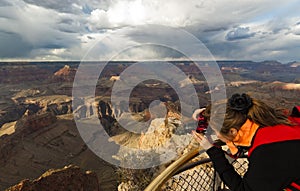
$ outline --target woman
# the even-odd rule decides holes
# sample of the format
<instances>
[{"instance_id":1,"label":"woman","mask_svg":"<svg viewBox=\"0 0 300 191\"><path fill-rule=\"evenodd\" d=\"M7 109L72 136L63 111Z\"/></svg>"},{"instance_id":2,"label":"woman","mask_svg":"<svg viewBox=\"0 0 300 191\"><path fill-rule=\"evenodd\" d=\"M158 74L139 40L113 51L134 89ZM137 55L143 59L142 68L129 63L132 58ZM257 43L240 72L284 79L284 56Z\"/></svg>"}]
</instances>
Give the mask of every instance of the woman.
<instances>
[{"instance_id":1,"label":"woman","mask_svg":"<svg viewBox=\"0 0 300 191\"><path fill-rule=\"evenodd\" d=\"M203 114L209 121L210 128L214 129L219 139L226 143L233 154L237 154L241 148L248 150L249 167L243 178L235 171L233 166L228 162L222 149L210 143L204 135L193 131L194 137L206 151L213 163L215 169L228 187L233 191L271 191L294 190L300 190L300 118L293 117L289 117L283 112L272 108L261 101L255 99L246 94L234 94L226 103L226 108L222 116L222 104L217 104L213 106L208 106ZM216 127L221 120L223 122L220 129Z\"/></svg>"}]
</instances>

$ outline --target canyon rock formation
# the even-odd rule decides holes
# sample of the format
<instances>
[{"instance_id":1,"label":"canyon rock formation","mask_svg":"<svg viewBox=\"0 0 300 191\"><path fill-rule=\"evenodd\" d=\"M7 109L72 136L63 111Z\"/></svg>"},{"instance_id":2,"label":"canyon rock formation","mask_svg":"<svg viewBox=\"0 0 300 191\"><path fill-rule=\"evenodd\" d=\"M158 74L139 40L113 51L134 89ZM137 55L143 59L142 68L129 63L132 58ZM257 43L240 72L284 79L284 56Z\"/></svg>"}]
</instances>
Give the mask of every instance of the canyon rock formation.
<instances>
[{"instance_id":1,"label":"canyon rock formation","mask_svg":"<svg viewBox=\"0 0 300 191\"><path fill-rule=\"evenodd\" d=\"M104 190L116 190L120 184L119 188L124 190L138 186L136 181L128 178L122 182L117 172L117 167L103 160L94 154L80 136L74 120L86 120L94 116L100 121L105 131L115 143L124 146L114 157L120 161L125 154L134 158L136 153L131 153L126 147L144 150L151 149L155 153L148 157L156 157L161 160L168 156L179 156L186 151L184 147L191 139L190 131L195 128L195 124L186 124L188 116L181 116L181 103L177 94L170 85L160 81L151 79L140 83L131 91L128 108L123 102L112 105L110 98L114 84L121 80L120 74L133 62L113 62L108 64L102 72L95 89L95 95L90 97L72 97L73 80L80 62L34 62L14 63L0 63L0 82L1 86L0 97L0 190L4 190L24 180L21 187L29 186L33 189L34 184L44 185L48 181L55 181L50 179L37 178L50 169L60 169L71 164L79 166L81 179L88 175L85 171L92 170L91 176L97 175L99 187ZM199 104L193 108L206 106L210 102L212 92L217 92L224 87L228 96L237 92L246 92L258 99L266 100L267 103L273 106L290 109L299 102L299 79L300 67L298 63L281 64L277 62L223 61L218 62L225 84L218 84L210 90L200 70L192 63L181 61L171 62L186 74L193 84L198 96ZM149 124L148 129L139 133L130 132L123 127L132 123L132 119ZM149 181L163 166L145 172L137 171L126 174L122 168L123 175L135 177L146 172ZM148 162L145 153L139 153L139 157ZM184 80L179 83L182 88L187 84L188 80ZM78 172L74 168L70 167L69 173ZM75 100L78 104L73 109L72 105ZM84 80L89 80L89 76L83 76ZM97 182L93 177L91 181ZM166 154L154 154L160 152ZM69 182L65 178L63 182ZM81 184L79 179L77 184Z\"/></svg>"},{"instance_id":2,"label":"canyon rock formation","mask_svg":"<svg viewBox=\"0 0 300 191\"><path fill-rule=\"evenodd\" d=\"M101 191L98 183L98 179L96 173L89 171L83 172L79 167L70 165L60 169L51 169L43 174L38 178L34 180L25 179L18 184L7 189L4 191L48 191L61 190L84 191Z\"/></svg>"}]
</instances>

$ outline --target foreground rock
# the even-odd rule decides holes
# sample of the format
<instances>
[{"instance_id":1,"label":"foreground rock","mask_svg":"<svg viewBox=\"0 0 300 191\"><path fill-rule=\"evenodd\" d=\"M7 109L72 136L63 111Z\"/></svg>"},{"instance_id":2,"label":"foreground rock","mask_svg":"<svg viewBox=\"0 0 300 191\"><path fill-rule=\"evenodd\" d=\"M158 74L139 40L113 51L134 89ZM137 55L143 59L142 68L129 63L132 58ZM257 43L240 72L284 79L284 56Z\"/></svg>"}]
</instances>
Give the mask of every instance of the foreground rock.
<instances>
[{"instance_id":1,"label":"foreground rock","mask_svg":"<svg viewBox=\"0 0 300 191\"><path fill-rule=\"evenodd\" d=\"M34 180L30 180L26 179L22 181L18 184L5 190L8 191L52 191L54 190L59 191L64 191L68 190L77 191L100 191L98 180L96 173L89 171L83 172L79 167L70 165L65 167L61 169L53 170L49 170L42 175L38 178Z\"/></svg>"},{"instance_id":2,"label":"foreground rock","mask_svg":"<svg viewBox=\"0 0 300 191\"><path fill-rule=\"evenodd\" d=\"M33 179L39 176L49 169L59 169L70 164L74 164L84 170L92 170L98 175L98 184L105 190L116 190L117 184L116 180L115 167L96 156L93 152L89 150L79 134L73 119L72 115L65 115L55 116L49 113L37 114L22 117L18 122L11 124L7 124L7 128L3 129L0 129L0 153L0 190L4 190L16 184L25 179ZM68 191L73 189L64 189ZM7 132L1 132L5 130Z\"/></svg>"}]
</instances>

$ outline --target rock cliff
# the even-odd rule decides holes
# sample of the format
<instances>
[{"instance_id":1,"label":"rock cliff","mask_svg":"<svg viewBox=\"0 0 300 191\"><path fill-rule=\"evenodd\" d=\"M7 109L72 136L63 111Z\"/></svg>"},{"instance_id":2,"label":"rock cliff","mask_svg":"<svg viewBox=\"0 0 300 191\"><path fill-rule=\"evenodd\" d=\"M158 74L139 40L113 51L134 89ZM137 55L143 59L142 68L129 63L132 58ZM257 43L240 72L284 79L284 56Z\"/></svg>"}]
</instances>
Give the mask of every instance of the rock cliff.
<instances>
[{"instance_id":1,"label":"rock cliff","mask_svg":"<svg viewBox=\"0 0 300 191\"><path fill-rule=\"evenodd\" d=\"M83 172L80 168L76 166L70 165L65 167L61 169L53 169L49 170L42 175L38 178L34 180L25 179L18 184L7 189L4 191L55 191L53 190L60 191L64 191L68 190L77 191L100 191L98 180L96 173L89 171Z\"/></svg>"},{"instance_id":2,"label":"rock cliff","mask_svg":"<svg viewBox=\"0 0 300 191\"><path fill-rule=\"evenodd\" d=\"M11 186L16 184L22 180L27 178L32 179L36 178L49 169L58 169L70 164L78 165L82 170L93 170L99 178L98 182L104 190L115 190L117 186L115 170L115 167L101 159L92 152L88 148L81 138L72 117L71 114L55 116L50 113L34 114L28 117L24 117L14 124L10 124L10 128L14 129L14 133L1 133L6 129L0 129L0 153L0 164L1 168L0 173L0 190L3 190Z\"/></svg>"},{"instance_id":3,"label":"rock cliff","mask_svg":"<svg viewBox=\"0 0 300 191\"><path fill-rule=\"evenodd\" d=\"M64 67L54 73L52 80L55 81L60 82L58 81L65 82L73 82L76 72L76 69L75 68L71 68L69 65L65 65Z\"/></svg>"}]
</instances>

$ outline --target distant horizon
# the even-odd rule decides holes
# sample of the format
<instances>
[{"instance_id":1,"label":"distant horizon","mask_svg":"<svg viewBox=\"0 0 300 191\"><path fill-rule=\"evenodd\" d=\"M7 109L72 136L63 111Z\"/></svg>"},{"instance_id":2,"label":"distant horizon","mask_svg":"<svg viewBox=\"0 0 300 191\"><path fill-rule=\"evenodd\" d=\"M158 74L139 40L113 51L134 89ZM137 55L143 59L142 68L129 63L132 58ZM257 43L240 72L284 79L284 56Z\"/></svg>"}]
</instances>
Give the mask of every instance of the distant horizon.
<instances>
[{"instance_id":1,"label":"distant horizon","mask_svg":"<svg viewBox=\"0 0 300 191\"><path fill-rule=\"evenodd\" d=\"M79 60L0 60L0 63L17 63L21 62L28 63L44 63L42 62L49 63L56 63L60 62L61 63L74 62L78 63L85 62L128 62L252 62L256 63L269 62L277 62L282 64L299 63L300 63L300 62L295 60L293 61L285 62L281 62L277 60L266 60L258 61L250 60L244 59L246 60L97 60L87 60L83 61Z\"/></svg>"}]
</instances>

